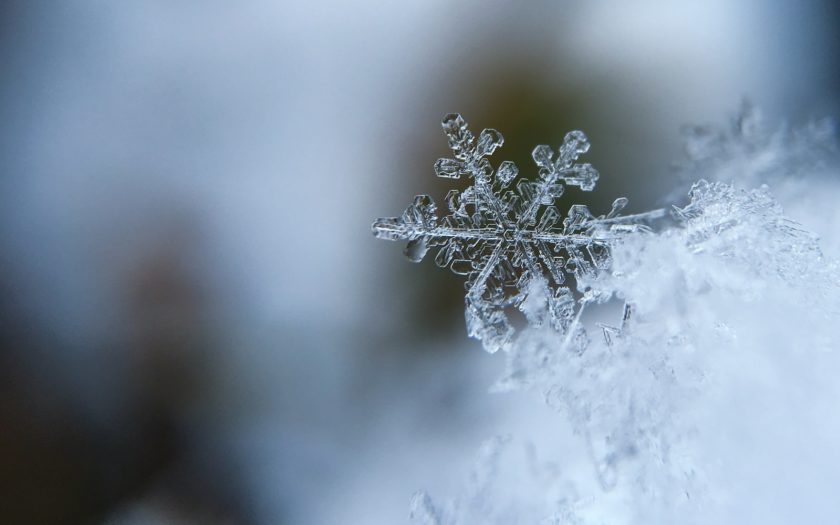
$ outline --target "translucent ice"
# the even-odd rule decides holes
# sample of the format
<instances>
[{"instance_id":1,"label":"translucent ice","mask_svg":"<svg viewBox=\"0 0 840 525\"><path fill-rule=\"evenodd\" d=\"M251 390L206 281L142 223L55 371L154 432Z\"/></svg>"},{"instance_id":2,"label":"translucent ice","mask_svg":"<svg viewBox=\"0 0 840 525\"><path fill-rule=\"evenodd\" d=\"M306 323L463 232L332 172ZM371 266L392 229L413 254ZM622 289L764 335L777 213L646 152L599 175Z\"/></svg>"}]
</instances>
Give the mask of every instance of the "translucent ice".
<instances>
[{"instance_id":1,"label":"translucent ice","mask_svg":"<svg viewBox=\"0 0 840 525\"><path fill-rule=\"evenodd\" d=\"M446 197L448 214L438 220L435 203L428 195L419 195L400 217L377 219L372 226L374 235L382 239L408 241L406 256L413 262L419 262L430 249L437 249L436 264L467 277L466 320L469 335L480 340L490 353L508 347L514 332L505 311L512 307L522 307L534 282L545 283L552 292L547 296L548 311L553 312L551 326L561 332L570 327L578 312L592 296L583 296L577 309L568 307L575 302L566 275L579 279L610 267L610 246L623 234L644 229L643 222L661 216L662 210L624 217L618 214L628 201L622 198L616 200L609 215L594 216L585 205L571 205L564 219L555 203L568 186L576 186L585 191L593 190L599 174L591 164L577 162L590 146L586 136L580 131L569 132L557 151L546 145L537 146L531 154L539 169L537 180L521 179L512 190L507 189L520 173L514 162L504 161L495 170L488 159L505 141L495 129L484 129L476 140L461 115L449 114L442 121L454 158L439 159L433 166L437 176L447 178L471 177L472 185L462 192L451 190Z\"/></svg>"}]
</instances>

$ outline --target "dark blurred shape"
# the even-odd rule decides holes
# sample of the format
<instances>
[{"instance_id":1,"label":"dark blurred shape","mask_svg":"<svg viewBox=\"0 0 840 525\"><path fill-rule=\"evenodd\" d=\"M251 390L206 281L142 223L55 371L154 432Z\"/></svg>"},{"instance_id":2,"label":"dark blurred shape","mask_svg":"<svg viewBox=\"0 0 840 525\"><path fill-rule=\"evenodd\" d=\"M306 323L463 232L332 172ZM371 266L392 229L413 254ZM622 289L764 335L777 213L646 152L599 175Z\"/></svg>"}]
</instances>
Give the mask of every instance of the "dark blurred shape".
<instances>
[{"instance_id":1,"label":"dark blurred shape","mask_svg":"<svg viewBox=\"0 0 840 525\"><path fill-rule=\"evenodd\" d=\"M45 403L42 387L25 363L24 354L33 351L36 344L31 324L27 323L16 307L16 297L8 285L3 287L0 296L0 430L0 488L4 503L0 509L0 519L5 523L80 523L108 507L105 498L90 489L95 482L96 450L89 441L92 436L73 426L73 418L60 403L52 402Z\"/></svg>"},{"instance_id":2,"label":"dark blurred shape","mask_svg":"<svg viewBox=\"0 0 840 525\"><path fill-rule=\"evenodd\" d=\"M213 396L209 355L214 344L214 331L207 313L210 309L192 247L197 238L187 222L170 223L133 260L122 276L126 329L102 350L106 358L100 369L74 371L85 375L77 380L109 383L118 400L110 416L92 418L77 403L76 392L61 392L62 385L50 384L51 376L33 357L44 353L43 346L60 344L36 324L23 318L14 294L6 290L0 310L0 429L0 474L5 504L0 509L2 523L91 523L113 514L111 523L246 523L244 515L223 476L216 476L223 467L219 463L207 465L194 452L186 416ZM153 518L140 518L151 511Z\"/></svg>"}]
</instances>

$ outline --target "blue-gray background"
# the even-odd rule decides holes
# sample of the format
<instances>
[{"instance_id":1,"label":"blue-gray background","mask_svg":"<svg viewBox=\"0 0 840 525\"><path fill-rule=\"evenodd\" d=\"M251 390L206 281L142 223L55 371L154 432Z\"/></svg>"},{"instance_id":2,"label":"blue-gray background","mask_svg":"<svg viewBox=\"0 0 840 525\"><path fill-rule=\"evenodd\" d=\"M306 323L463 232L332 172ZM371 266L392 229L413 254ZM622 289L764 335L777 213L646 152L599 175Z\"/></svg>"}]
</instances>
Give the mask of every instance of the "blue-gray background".
<instances>
[{"instance_id":1,"label":"blue-gray background","mask_svg":"<svg viewBox=\"0 0 840 525\"><path fill-rule=\"evenodd\" d=\"M452 488L481 438L514 425L523 412L516 398L485 395L499 364L464 336L460 280L425 263L417 267L401 259L401 247L373 239L368 225L378 215L398 215L415 193L430 193L439 201L448 187L433 177L431 165L447 152L438 122L446 112L459 111L477 128L497 127L508 139L498 158L514 160L529 173L528 151L539 142L558 143L567 129L583 128L594 144L588 159L602 172L594 207L626 194L634 211L658 204L676 185L669 165L681 157L679 126L688 123L726 123L747 96L774 119L796 122L839 113L838 9L827 1L590 2L418 1L387 2L147 1L4 2L0 8L0 215L0 522L9 523L400 523L406 519L408 498L417 487Z\"/></svg>"}]
</instances>

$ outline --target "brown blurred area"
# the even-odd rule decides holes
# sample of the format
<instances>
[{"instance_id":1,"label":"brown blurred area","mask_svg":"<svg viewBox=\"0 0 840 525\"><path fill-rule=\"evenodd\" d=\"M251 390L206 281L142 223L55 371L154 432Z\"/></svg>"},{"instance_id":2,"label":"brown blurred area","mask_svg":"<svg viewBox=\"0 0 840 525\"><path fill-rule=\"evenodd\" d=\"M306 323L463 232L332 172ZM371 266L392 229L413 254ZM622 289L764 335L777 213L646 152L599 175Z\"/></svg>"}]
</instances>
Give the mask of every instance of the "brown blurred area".
<instances>
[{"instance_id":1,"label":"brown blurred area","mask_svg":"<svg viewBox=\"0 0 840 525\"><path fill-rule=\"evenodd\" d=\"M4 289L0 341L3 379L0 400L0 488L3 494L2 514L4 523L98 523L110 516L113 523L231 524L252 522L231 493L222 474L223 464L205 464L208 458L194 457L187 429L190 415L205 409L213 403L215 386L211 357L219 335L207 313L212 307L196 269L196 253L189 247L198 240L187 224L170 224L120 272L116 288L125 307L126 326L98 351L101 359L89 364L100 368L89 371L91 380L112 383L103 394L120 396L111 413L98 421L61 394L61 385L50 384L53 374L44 371L51 365L39 366L36 356L45 354L47 346L62 345L61 340L15 310L15 295L9 287Z\"/></svg>"}]
</instances>

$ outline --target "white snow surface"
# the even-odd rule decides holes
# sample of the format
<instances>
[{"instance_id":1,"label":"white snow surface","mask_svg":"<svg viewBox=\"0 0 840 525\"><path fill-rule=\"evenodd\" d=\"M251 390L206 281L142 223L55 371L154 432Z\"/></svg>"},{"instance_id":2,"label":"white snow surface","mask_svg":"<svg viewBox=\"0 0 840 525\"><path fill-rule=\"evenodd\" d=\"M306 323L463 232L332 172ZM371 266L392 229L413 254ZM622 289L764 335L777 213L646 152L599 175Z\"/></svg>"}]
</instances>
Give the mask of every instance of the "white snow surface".
<instances>
[{"instance_id":1,"label":"white snow surface","mask_svg":"<svg viewBox=\"0 0 840 525\"><path fill-rule=\"evenodd\" d=\"M705 172L712 181L700 180L691 187L688 204L674 209L674 222L655 233L634 233L613 248L611 270L579 285L628 303L632 314L608 339L600 335L595 316L583 317L589 337L572 341L545 327L527 327L507 353L507 369L495 389L537 391L555 411L555 421L521 426L512 435L493 438L480 449L474 470L458 495L419 492L412 501L412 518L426 524L519 523L593 524L828 523L840 516L836 487L840 485L840 413L836 409L840 386L835 377L840 369L840 274L831 254L838 250L833 236L820 246L820 237L786 215L780 201L793 205L802 221L819 226L836 219L833 207L805 208L804 203L825 202L825 195L836 195L834 138L824 126L803 132L779 132L759 146L736 143L744 137L726 136L687 172ZM767 157L772 159L763 169L748 169ZM782 190L777 199L765 182Z\"/></svg>"}]
</instances>

